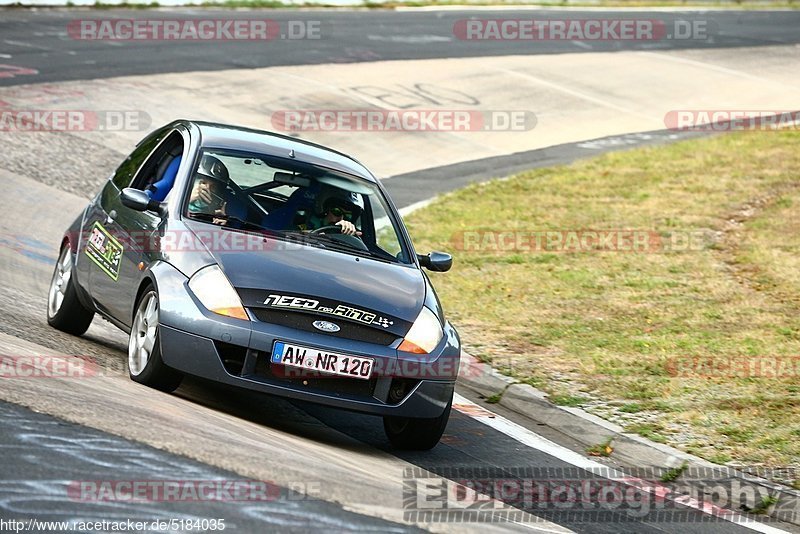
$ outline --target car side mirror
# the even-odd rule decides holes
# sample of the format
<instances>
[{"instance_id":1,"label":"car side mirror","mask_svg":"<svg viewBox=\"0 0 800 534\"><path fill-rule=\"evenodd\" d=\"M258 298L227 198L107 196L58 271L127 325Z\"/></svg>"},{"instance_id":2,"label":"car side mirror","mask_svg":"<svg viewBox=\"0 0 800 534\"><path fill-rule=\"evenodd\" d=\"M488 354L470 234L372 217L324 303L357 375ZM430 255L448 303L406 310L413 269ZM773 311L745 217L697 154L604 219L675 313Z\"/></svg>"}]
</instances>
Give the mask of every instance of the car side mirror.
<instances>
[{"instance_id":1,"label":"car side mirror","mask_svg":"<svg viewBox=\"0 0 800 534\"><path fill-rule=\"evenodd\" d=\"M443 252L434 251L426 255L417 255L420 265L434 272L447 272L452 266L453 260L451 255Z\"/></svg>"},{"instance_id":2,"label":"car side mirror","mask_svg":"<svg viewBox=\"0 0 800 534\"><path fill-rule=\"evenodd\" d=\"M121 203L125 206L134 210L143 212L147 211L151 211L163 216L166 212L165 205L157 201L152 199L143 191L132 188L123 189L120 197Z\"/></svg>"}]
</instances>

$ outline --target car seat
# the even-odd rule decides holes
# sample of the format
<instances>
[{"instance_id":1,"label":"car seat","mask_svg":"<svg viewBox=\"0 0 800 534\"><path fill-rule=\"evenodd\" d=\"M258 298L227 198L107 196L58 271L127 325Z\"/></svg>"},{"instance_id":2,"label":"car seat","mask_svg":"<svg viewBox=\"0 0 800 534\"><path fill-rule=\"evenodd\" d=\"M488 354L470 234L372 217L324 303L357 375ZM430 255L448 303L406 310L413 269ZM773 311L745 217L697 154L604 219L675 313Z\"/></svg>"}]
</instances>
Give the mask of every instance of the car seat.
<instances>
[{"instance_id":1,"label":"car seat","mask_svg":"<svg viewBox=\"0 0 800 534\"><path fill-rule=\"evenodd\" d=\"M318 182L306 187L300 187L291 194L283 205L266 215L262 221L262 226L272 229L278 230L282 230L294 228L295 224L295 219L299 211L310 211L314 210L316 198L320 188Z\"/></svg>"},{"instance_id":2,"label":"car seat","mask_svg":"<svg viewBox=\"0 0 800 534\"><path fill-rule=\"evenodd\" d=\"M225 211L228 216L243 220L247 220L248 216L248 208L245 202L241 199L229 189L226 190L225 198L226 206Z\"/></svg>"},{"instance_id":3,"label":"car seat","mask_svg":"<svg viewBox=\"0 0 800 534\"><path fill-rule=\"evenodd\" d=\"M159 202L163 202L174 184L179 167L183 157L179 155L172 159L164 171L163 174L159 180L149 186L146 192L150 198Z\"/></svg>"}]
</instances>

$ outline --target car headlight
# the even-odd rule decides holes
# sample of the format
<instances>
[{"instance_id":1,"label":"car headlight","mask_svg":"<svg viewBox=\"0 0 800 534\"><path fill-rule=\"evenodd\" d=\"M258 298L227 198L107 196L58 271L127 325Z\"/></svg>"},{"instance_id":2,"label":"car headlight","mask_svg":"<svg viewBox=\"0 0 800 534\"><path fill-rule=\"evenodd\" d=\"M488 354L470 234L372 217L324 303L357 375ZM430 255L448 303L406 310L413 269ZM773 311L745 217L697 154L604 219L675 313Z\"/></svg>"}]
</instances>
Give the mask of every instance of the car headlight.
<instances>
[{"instance_id":1,"label":"car headlight","mask_svg":"<svg viewBox=\"0 0 800 534\"><path fill-rule=\"evenodd\" d=\"M250 320L238 295L218 265L213 265L200 270L192 276L188 284L190 289L200 301L208 310L221 315L246 320Z\"/></svg>"},{"instance_id":2,"label":"car headlight","mask_svg":"<svg viewBox=\"0 0 800 534\"><path fill-rule=\"evenodd\" d=\"M434 350L441 340L443 336L443 332L438 319L434 313L428 308L424 306L397 350L420 354L427 354Z\"/></svg>"}]
</instances>

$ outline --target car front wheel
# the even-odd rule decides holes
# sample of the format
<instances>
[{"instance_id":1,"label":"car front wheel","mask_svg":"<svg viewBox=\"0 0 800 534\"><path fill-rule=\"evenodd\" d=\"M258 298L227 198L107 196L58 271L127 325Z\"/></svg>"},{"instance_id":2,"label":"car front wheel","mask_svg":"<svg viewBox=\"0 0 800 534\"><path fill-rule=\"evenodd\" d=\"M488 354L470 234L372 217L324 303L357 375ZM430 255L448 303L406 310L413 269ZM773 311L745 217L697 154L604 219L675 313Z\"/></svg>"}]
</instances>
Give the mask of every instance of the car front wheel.
<instances>
[{"instance_id":1,"label":"car front wheel","mask_svg":"<svg viewBox=\"0 0 800 534\"><path fill-rule=\"evenodd\" d=\"M73 259L69 244L65 243L55 267L48 294L48 301L47 320L49 325L64 332L79 336L86 332L94 316L94 312L85 308L78 299L73 272Z\"/></svg>"},{"instance_id":2,"label":"car front wheel","mask_svg":"<svg viewBox=\"0 0 800 534\"><path fill-rule=\"evenodd\" d=\"M134 316L129 340L128 357L129 373L132 380L167 393L173 391L179 386L182 379L182 374L164 364L160 354L159 329L159 301L157 291L150 286L144 293L138 302Z\"/></svg>"},{"instance_id":3,"label":"car front wheel","mask_svg":"<svg viewBox=\"0 0 800 534\"><path fill-rule=\"evenodd\" d=\"M452 396L444 411L438 418L416 418L389 416L384 416L384 430L392 445L400 449L413 450L428 450L433 448L439 441L446 427L450 414L452 403Z\"/></svg>"}]
</instances>

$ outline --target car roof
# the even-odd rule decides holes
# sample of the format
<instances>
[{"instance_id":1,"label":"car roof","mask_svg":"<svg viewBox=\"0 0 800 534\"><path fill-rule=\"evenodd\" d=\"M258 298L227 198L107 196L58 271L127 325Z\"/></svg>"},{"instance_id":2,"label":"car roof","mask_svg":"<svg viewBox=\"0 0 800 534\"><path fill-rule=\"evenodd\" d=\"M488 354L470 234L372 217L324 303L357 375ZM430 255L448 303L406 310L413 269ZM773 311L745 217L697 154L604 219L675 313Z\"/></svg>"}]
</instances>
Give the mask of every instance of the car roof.
<instances>
[{"instance_id":1,"label":"car roof","mask_svg":"<svg viewBox=\"0 0 800 534\"><path fill-rule=\"evenodd\" d=\"M300 161L348 173L365 179L374 183L378 180L366 167L353 158L345 154L318 144L272 132L231 125L198 121L181 120L176 122L185 124L191 129L196 129L201 136L201 148L210 148L229 149L270 155L286 158L295 158Z\"/></svg>"}]
</instances>

